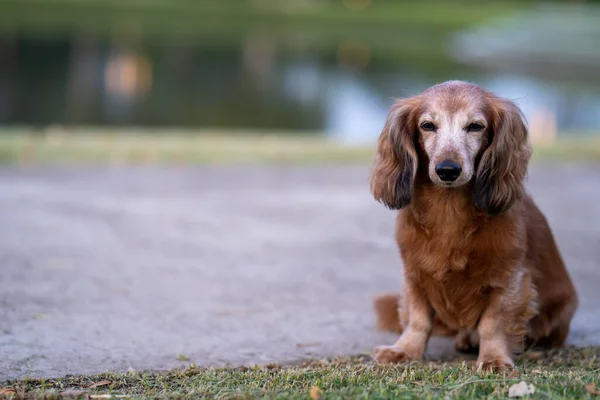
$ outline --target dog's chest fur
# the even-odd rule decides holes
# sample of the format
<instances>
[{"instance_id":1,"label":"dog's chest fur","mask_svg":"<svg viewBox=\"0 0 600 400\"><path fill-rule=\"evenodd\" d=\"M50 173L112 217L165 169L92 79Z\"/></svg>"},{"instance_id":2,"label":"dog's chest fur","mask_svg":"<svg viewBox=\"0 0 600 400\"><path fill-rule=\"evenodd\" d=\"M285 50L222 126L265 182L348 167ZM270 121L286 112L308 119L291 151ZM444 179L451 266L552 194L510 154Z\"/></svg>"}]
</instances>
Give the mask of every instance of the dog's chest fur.
<instances>
[{"instance_id":1,"label":"dog's chest fur","mask_svg":"<svg viewBox=\"0 0 600 400\"><path fill-rule=\"evenodd\" d=\"M518 239L513 231L506 229L508 225L500 218L490 218L477 212L466 197L442 198L431 196L414 202L416 206L407 208L399 214L397 237L405 267L406 276L415 284L421 287L439 318L452 328L475 328L480 317L487 305L489 289L504 285L508 277L513 271L510 266L516 264L512 262L524 255L514 251L514 244ZM498 234L503 235L502 240L498 240Z\"/></svg>"}]
</instances>

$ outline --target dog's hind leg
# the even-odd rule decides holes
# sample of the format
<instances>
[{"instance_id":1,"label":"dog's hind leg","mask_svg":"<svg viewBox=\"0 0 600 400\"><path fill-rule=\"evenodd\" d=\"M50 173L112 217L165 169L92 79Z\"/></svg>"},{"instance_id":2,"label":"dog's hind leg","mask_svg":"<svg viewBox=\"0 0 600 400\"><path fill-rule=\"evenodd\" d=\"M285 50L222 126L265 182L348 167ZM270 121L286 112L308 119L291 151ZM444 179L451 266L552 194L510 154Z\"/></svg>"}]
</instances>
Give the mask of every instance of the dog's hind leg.
<instances>
[{"instance_id":1,"label":"dog's hind leg","mask_svg":"<svg viewBox=\"0 0 600 400\"><path fill-rule=\"evenodd\" d=\"M565 343L570 330L570 324L578 305L578 299L576 295L570 293L563 298L551 303L545 305L537 316L531 320L529 328L528 344L536 347L547 348L553 348L562 347Z\"/></svg>"}]
</instances>

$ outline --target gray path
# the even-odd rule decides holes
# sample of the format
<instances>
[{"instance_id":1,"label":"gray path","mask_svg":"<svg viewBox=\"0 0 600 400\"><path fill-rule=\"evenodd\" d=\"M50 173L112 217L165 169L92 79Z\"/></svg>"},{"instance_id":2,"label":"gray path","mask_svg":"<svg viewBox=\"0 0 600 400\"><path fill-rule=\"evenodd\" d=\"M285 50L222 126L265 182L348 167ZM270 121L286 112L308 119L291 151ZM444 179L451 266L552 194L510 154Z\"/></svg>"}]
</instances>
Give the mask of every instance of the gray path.
<instances>
[{"instance_id":1,"label":"gray path","mask_svg":"<svg viewBox=\"0 0 600 400\"><path fill-rule=\"evenodd\" d=\"M394 214L373 201L368 192L367 167L289 168L276 169L231 167L206 169L25 170L0 169L0 379L135 369L162 369L186 365L177 359L181 353L201 366L296 360L308 356L329 356L369 351L374 345L391 342L395 337L374 331L371 298L376 293L398 289L400 274L399 261L392 235ZM553 167L535 166L530 174L530 188L542 209L546 212L583 298L571 339L573 343L600 343L600 318L595 311L600 300L600 206L600 168L587 166ZM434 353L446 344L438 342L432 347Z\"/></svg>"}]
</instances>

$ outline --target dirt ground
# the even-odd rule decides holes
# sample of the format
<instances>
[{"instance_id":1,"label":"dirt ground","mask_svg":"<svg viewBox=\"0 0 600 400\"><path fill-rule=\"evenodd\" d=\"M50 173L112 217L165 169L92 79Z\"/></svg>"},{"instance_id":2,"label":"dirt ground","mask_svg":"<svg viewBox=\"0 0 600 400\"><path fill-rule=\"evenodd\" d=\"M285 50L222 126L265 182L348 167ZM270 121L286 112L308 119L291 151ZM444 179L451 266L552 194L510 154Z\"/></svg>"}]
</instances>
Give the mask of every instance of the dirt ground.
<instances>
[{"instance_id":1,"label":"dirt ground","mask_svg":"<svg viewBox=\"0 0 600 400\"><path fill-rule=\"evenodd\" d=\"M0 171L0 380L31 376L58 377L66 374L181 367L191 363L214 366L291 361L306 357L344 355L369 352L375 345L393 343L394 335L375 332L370 300L376 293L398 290L401 272L398 253L393 240L394 213L373 201L368 190L368 166L336 167L231 167L191 168L27 169L5 168ZM600 273L600 206L600 166L583 165L534 165L530 171L529 188L551 224L564 257L574 277L582 299L570 339L573 344L600 344ZM448 343L437 339L430 348L430 358L449 351Z\"/></svg>"}]
</instances>

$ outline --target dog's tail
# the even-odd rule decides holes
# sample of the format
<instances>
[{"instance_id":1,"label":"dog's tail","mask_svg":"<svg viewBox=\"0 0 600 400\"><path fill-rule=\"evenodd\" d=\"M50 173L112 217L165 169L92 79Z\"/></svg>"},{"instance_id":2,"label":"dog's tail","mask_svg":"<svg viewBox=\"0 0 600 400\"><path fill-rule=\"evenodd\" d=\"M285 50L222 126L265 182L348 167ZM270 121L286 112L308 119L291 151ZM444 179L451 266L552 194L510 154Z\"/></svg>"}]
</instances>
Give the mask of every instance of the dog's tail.
<instances>
[{"instance_id":1,"label":"dog's tail","mask_svg":"<svg viewBox=\"0 0 600 400\"><path fill-rule=\"evenodd\" d=\"M377 328L383 331L387 331L397 333L401 333L403 329L400 320L399 309L401 297L399 294L383 294L375 297L374 302L374 306L377 322Z\"/></svg>"},{"instance_id":2,"label":"dog's tail","mask_svg":"<svg viewBox=\"0 0 600 400\"><path fill-rule=\"evenodd\" d=\"M403 330L400 318L400 308L401 294L383 294L375 297L374 302L374 307L376 315L377 324L377 328L383 331L387 331L400 334ZM445 324L436 316L434 319L434 325L432 334L438 336L452 336L456 334L457 330L450 328Z\"/></svg>"}]
</instances>

